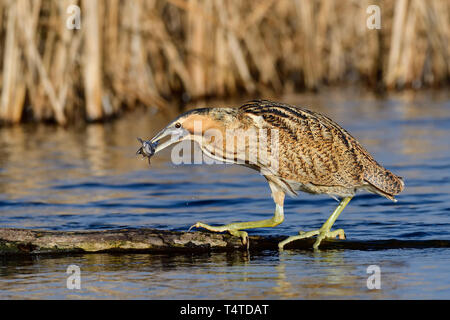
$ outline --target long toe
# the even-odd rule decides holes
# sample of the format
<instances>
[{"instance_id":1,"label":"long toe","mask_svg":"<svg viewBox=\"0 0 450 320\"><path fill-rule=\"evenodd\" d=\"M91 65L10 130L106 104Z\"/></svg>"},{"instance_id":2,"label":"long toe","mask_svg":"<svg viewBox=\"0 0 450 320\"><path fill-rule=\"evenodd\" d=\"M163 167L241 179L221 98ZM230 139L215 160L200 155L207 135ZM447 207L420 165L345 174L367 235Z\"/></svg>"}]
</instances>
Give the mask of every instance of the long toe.
<instances>
[{"instance_id":1,"label":"long toe","mask_svg":"<svg viewBox=\"0 0 450 320\"><path fill-rule=\"evenodd\" d=\"M191 226L190 227L188 230L189 233L193 228L198 228L199 227L199 223L201 222L198 222L196 223Z\"/></svg>"},{"instance_id":2,"label":"long toe","mask_svg":"<svg viewBox=\"0 0 450 320\"><path fill-rule=\"evenodd\" d=\"M315 242L313 246L314 249L318 249L319 246L323 239L336 239L337 237L342 240L345 240L346 238L345 233L343 229L336 229L338 230L330 231L320 231Z\"/></svg>"},{"instance_id":3,"label":"long toe","mask_svg":"<svg viewBox=\"0 0 450 320\"><path fill-rule=\"evenodd\" d=\"M234 236L240 237L242 240L243 245L246 245L248 249L249 245L249 240L248 233L244 231L234 230L228 230L229 233Z\"/></svg>"},{"instance_id":4,"label":"long toe","mask_svg":"<svg viewBox=\"0 0 450 320\"><path fill-rule=\"evenodd\" d=\"M227 230L226 226L211 226L207 224L201 222L197 222L197 223L193 225L189 228L189 232L192 228L201 228L206 229L213 232L222 232L227 231Z\"/></svg>"},{"instance_id":5,"label":"long toe","mask_svg":"<svg viewBox=\"0 0 450 320\"><path fill-rule=\"evenodd\" d=\"M300 231L298 236L291 236L286 239L282 241L278 244L279 250L283 250L285 245L291 242L298 240L312 237L320 234L320 230L315 230L306 232Z\"/></svg>"},{"instance_id":6,"label":"long toe","mask_svg":"<svg viewBox=\"0 0 450 320\"><path fill-rule=\"evenodd\" d=\"M201 222L197 222L197 223L191 226L188 231L192 230L194 228L202 228L208 230L212 232L223 232L227 231L232 235L239 237L242 239L242 243L248 247L249 243L248 233L247 232L234 229L231 229L229 225L221 226L211 226L207 224Z\"/></svg>"},{"instance_id":7,"label":"long toe","mask_svg":"<svg viewBox=\"0 0 450 320\"><path fill-rule=\"evenodd\" d=\"M338 230L331 231L326 234L326 238L329 238L334 239L338 238L345 241L346 237L345 233L343 229L336 229Z\"/></svg>"}]
</instances>

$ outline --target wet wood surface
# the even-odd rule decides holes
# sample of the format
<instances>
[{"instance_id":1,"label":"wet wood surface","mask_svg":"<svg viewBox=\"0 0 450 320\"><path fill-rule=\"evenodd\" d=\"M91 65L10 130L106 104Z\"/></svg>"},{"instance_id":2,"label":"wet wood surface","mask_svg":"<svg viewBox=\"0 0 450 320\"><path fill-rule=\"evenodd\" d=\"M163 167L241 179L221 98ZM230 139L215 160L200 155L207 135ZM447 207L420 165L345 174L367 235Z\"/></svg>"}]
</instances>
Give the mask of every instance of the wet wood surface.
<instances>
[{"instance_id":1,"label":"wet wood surface","mask_svg":"<svg viewBox=\"0 0 450 320\"><path fill-rule=\"evenodd\" d=\"M199 231L191 232L181 232L152 229L129 229L82 231L50 231L8 228L0 228L0 255L66 254L77 253L103 253L107 252L122 253L169 253L182 252L186 253L205 252L217 252L247 250L247 246L242 244L241 239L225 233L212 233ZM378 250L419 248L450 248L450 240L386 240L360 241L348 239L349 240L323 240L319 250L345 249L356 250ZM249 251L278 250L278 242L286 238L285 236L250 236ZM297 249L302 250L311 250L315 239L304 239L286 245L285 250Z\"/></svg>"}]
</instances>

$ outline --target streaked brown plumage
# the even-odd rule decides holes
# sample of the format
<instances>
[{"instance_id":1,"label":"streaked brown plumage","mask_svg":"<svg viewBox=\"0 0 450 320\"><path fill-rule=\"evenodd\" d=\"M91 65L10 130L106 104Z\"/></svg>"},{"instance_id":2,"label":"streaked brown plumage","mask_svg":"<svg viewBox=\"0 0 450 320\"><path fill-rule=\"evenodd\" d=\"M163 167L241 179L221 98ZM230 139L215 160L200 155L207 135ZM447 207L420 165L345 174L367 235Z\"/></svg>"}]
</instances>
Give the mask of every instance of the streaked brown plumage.
<instances>
[{"instance_id":1,"label":"streaked brown plumage","mask_svg":"<svg viewBox=\"0 0 450 320\"><path fill-rule=\"evenodd\" d=\"M182 140L192 140L198 143L204 153L213 158L230 163L238 163L254 169L264 175L269 183L276 206L274 218L252 222L234 223L223 226L215 227L199 222L193 226L219 232L226 231L243 238L244 243L248 243L248 234L243 229L277 226L284 220L283 206L285 194L295 195L300 191L316 194L327 194L333 197L343 198L339 206L322 227L316 231L303 232L280 243L280 248L291 241L317 235L317 239L314 248L318 247L323 238L337 237L346 238L343 230L330 231L332 225L342 211L358 190L364 190L381 195L395 201L394 197L404 189L403 180L379 164L348 132L326 116L303 108L266 100L253 100L237 108L207 108L191 110L183 114L173 121L150 141L150 148L141 148L138 152L149 157L173 143ZM277 135L279 144L262 144L266 141L259 136L254 140L245 140L245 143L230 150L227 146L231 139L227 132L236 133L237 138L241 134L253 130L267 132L267 141ZM248 161L250 155L256 154L267 145L267 153L257 157L256 161ZM177 137L159 146L160 140L169 134ZM194 130L196 123L201 123L201 131ZM271 165L275 162L279 163L275 171ZM221 134L210 134L211 129Z\"/></svg>"},{"instance_id":2,"label":"streaked brown plumage","mask_svg":"<svg viewBox=\"0 0 450 320\"><path fill-rule=\"evenodd\" d=\"M280 137L280 179L287 188L286 192L293 193L298 190L313 193L324 193L343 197L354 195L357 189L364 189L381 195L393 200L395 195L402 191L404 185L402 179L378 164L365 148L344 129L329 118L321 114L302 108L265 100L248 102L238 109L238 118L253 116L262 117L263 121L258 126L269 129L278 129Z\"/></svg>"}]
</instances>

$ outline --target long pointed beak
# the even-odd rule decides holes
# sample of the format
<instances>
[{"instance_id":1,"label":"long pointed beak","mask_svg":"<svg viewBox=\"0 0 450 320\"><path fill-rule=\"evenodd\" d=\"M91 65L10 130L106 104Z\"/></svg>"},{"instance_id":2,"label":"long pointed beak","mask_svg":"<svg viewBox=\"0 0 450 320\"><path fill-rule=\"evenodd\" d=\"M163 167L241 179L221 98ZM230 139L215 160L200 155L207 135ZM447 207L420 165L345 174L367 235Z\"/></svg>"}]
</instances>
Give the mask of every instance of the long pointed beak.
<instances>
[{"instance_id":1,"label":"long pointed beak","mask_svg":"<svg viewBox=\"0 0 450 320\"><path fill-rule=\"evenodd\" d=\"M152 145L156 146L155 149L154 153L161 151L166 148L173 144L183 140L184 137L188 135L188 131L182 128L166 128L161 131L154 137L151 140ZM170 139L161 144L160 141L166 137L170 135Z\"/></svg>"},{"instance_id":2,"label":"long pointed beak","mask_svg":"<svg viewBox=\"0 0 450 320\"><path fill-rule=\"evenodd\" d=\"M141 154L145 157L151 158L154 154L166 148L171 145L184 139L189 133L188 131L182 128L176 128L170 127L162 130L155 136L149 141L145 141L139 138L137 139L142 145L137 152L137 154ZM170 136L170 139L161 144L161 140L169 136Z\"/></svg>"}]
</instances>

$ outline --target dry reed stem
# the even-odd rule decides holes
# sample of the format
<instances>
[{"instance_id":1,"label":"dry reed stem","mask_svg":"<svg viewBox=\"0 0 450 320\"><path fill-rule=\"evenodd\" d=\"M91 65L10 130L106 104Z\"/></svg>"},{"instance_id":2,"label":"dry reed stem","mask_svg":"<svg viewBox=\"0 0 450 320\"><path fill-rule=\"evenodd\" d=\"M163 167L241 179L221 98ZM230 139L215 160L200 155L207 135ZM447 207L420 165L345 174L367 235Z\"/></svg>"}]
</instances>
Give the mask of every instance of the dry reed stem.
<instances>
[{"instance_id":1,"label":"dry reed stem","mask_svg":"<svg viewBox=\"0 0 450 320\"><path fill-rule=\"evenodd\" d=\"M227 1L217 0L148 0L132 1L110 0L12 0L0 2L0 120L15 123L21 121L25 111L37 120L53 120L61 124L84 117L95 120L119 113L121 109L144 105L165 110L178 101L191 97L197 99L207 96L228 96L240 93L263 95L281 94L304 88L319 88L324 84L340 83L349 79L376 87L398 88L446 85L450 78L450 2L443 0L399 0L394 2L386 0L377 2L381 9L382 30L371 30L366 27L368 1L310 0ZM71 3L81 7L82 30L66 29L67 8Z\"/></svg>"},{"instance_id":2,"label":"dry reed stem","mask_svg":"<svg viewBox=\"0 0 450 320\"><path fill-rule=\"evenodd\" d=\"M84 13L84 22L85 26L89 31L89 36L85 37L84 68L84 77L86 101L86 106L87 118L90 120L99 120L102 116L102 94L101 49L101 42L99 14L99 0L83 0Z\"/></svg>"}]
</instances>

